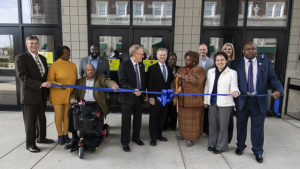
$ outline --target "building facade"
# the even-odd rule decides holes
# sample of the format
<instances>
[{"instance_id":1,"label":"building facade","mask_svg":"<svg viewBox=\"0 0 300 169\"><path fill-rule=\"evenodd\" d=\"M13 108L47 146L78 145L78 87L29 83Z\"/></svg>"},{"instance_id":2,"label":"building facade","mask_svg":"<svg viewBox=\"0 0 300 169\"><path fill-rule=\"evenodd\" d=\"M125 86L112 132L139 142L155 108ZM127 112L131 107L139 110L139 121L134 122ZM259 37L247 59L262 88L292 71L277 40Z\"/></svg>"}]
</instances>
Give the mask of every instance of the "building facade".
<instances>
[{"instance_id":1,"label":"building facade","mask_svg":"<svg viewBox=\"0 0 300 169\"><path fill-rule=\"evenodd\" d=\"M144 46L146 52L145 57L151 59L155 58L157 48L164 47L177 53L179 67L184 65L184 53L189 50L197 51L200 43L205 43L209 45L210 56L221 49L222 45L227 42L233 43L236 51L236 57L242 56L242 45L249 40L258 43L258 53L271 59L280 80L287 90L289 77L300 79L300 2L295 0L187 0L4 0L0 9L0 101L1 109L20 109L19 93L18 89L19 85L14 74L14 55L25 51L24 38L30 34L38 35L40 39L40 52L47 56L49 65L57 59L53 54L54 50L61 45L68 45L71 49L71 60L79 66L80 58L88 56L88 47L92 44L99 45L101 56L114 59L116 49L124 59L128 58L128 47L133 44L140 44ZM285 105L286 96L282 98L281 112L299 113L300 107L297 101L300 97L300 91L290 90L288 98L288 105L285 111ZM294 79L295 85L300 85L300 82Z\"/></svg>"}]
</instances>

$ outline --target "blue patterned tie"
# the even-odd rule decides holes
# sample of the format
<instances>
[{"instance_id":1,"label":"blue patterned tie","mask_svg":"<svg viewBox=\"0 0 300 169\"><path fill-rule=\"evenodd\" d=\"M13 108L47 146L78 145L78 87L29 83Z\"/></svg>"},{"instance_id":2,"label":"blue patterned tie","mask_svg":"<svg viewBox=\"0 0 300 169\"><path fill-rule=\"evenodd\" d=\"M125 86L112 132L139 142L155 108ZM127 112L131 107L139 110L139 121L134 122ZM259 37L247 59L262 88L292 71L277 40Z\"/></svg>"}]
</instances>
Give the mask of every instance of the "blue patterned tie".
<instances>
[{"instance_id":1,"label":"blue patterned tie","mask_svg":"<svg viewBox=\"0 0 300 169\"><path fill-rule=\"evenodd\" d=\"M253 81L253 68L252 59L249 59L249 62L250 64L248 68L248 93L251 94L254 92Z\"/></svg>"},{"instance_id":2,"label":"blue patterned tie","mask_svg":"<svg viewBox=\"0 0 300 169\"><path fill-rule=\"evenodd\" d=\"M138 69L138 64L135 64L135 70L137 85L137 89L141 89L140 80Z\"/></svg>"},{"instance_id":3,"label":"blue patterned tie","mask_svg":"<svg viewBox=\"0 0 300 169\"><path fill-rule=\"evenodd\" d=\"M165 65L162 65L163 69L163 73L162 71L165 82L167 82L167 78Z\"/></svg>"}]
</instances>

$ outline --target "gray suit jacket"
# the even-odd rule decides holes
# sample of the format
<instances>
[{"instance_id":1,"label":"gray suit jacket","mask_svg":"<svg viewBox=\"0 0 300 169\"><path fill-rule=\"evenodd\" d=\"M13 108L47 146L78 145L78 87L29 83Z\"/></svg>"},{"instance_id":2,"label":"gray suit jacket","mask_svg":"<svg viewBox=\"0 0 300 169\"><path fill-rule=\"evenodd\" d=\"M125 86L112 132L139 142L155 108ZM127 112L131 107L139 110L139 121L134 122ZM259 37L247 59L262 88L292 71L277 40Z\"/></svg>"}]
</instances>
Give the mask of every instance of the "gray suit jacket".
<instances>
[{"instance_id":1,"label":"gray suit jacket","mask_svg":"<svg viewBox=\"0 0 300 169\"><path fill-rule=\"evenodd\" d=\"M202 66L199 58L199 62L198 66L202 67L204 69L206 74L207 74L207 72L209 69L214 67L214 60L211 58L207 56L206 57L206 62L205 67L203 67Z\"/></svg>"},{"instance_id":2,"label":"gray suit jacket","mask_svg":"<svg viewBox=\"0 0 300 169\"><path fill-rule=\"evenodd\" d=\"M104 58L105 57L100 57L99 59L98 66L96 72L96 74L104 74L108 79L110 76L109 62L108 59ZM80 62L79 72L81 77L85 76L84 70L85 66L89 63L90 65L91 61L91 56L87 56L87 57L82 58Z\"/></svg>"}]
</instances>

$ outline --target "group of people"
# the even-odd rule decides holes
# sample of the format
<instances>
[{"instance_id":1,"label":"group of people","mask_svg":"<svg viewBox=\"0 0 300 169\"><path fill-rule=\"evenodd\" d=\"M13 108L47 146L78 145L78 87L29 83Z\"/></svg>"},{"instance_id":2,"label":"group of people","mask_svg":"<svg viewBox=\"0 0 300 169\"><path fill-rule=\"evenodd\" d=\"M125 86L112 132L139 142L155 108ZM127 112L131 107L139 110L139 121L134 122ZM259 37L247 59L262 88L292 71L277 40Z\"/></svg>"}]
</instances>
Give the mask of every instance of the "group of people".
<instances>
[{"instance_id":1,"label":"group of people","mask_svg":"<svg viewBox=\"0 0 300 169\"><path fill-rule=\"evenodd\" d=\"M149 67L147 73L142 62L144 55L144 47L139 45L132 45L129 50L129 59L122 62L119 67L118 76L119 84L112 80L107 79L110 75L107 59L100 57L97 45L91 45L90 50L90 56L81 59L79 70L81 78L77 80L77 69L75 64L70 61L70 49L66 46L61 47L56 53L58 60L50 66L49 71L44 57L38 54L39 42L37 36L28 36L26 42L27 52L16 56L16 72L21 84L21 97L26 135L26 148L31 152L40 152L35 142L50 144L54 141L46 138L46 128L45 107L50 87L50 101L55 111L55 123L58 135L58 144L69 143L66 147L74 142L77 133L73 133L73 139L68 138L68 112L70 104L83 100L95 105L98 110L107 115L109 111L106 101L106 93L102 91L75 89L60 87L51 87L51 83L112 88L115 92L119 88L130 89L135 92L119 93L119 100L122 110L121 133L121 142L124 152L130 152L130 140L141 146L145 144L140 137L142 110L141 104L145 101L149 102L150 106L149 124L150 146L156 146L158 141L169 141L162 133L164 129L169 128L176 130L178 115L178 125L179 135L176 139L185 140L186 146L191 147L201 136L204 130L208 135L208 150L218 154L227 150L233 134L233 114L237 115L237 145L236 154L241 155L246 147L247 123L249 115L251 119L251 134L252 150L258 162L263 163L264 123L265 117L268 110L268 97L255 97L256 94L267 94L269 84L273 91L272 96L277 99L283 92L283 88L275 73L270 60L263 56L257 56L257 45L252 42L247 42L243 48L243 56L235 60L235 53L233 44L229 43L224 44L222 51L216 53L213 58L207 57L208 49L207 44L200 44L198 52L188 51L184 54L185 66L181 67L176 66L177 57L174 52L169 52L164 48L159 48L156 52L157 63ZM148 94L141 92L146 90L159 92L171 88L177 93L181 94L188 93L198 93L210 94L205 96L189 95L179 95L171 102L163 106L155 94ZM133 116L133 130L131 136L131 116ZM238 95L247 95L242 97Z\"/></svg>"}]
</instances>

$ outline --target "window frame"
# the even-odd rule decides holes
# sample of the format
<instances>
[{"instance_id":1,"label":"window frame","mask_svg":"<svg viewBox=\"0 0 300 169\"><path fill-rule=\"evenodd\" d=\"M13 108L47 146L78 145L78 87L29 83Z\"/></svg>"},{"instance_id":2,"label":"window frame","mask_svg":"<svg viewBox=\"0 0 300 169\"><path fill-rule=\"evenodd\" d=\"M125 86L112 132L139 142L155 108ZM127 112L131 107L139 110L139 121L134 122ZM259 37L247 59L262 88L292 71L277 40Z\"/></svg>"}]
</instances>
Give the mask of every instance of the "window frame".
<instances>
[{"instance_id":1,"label":"window frame","mask_svg":"<svg viewBox=\"0 0 300 169\"><path fill-rule=\"evenodd\" d=\"M216 6L217 2L213 1L209 1L211 2L205 2L204 7L203 16L206 17L215 17L216 15ZM209 15L205 15L206 11L205 8L206 10L206 5L208 4L212 4L212 9L211 10L212 12L211 13L213 14Z\"/></svg>"},{"instance_id":2,"label":"window frame","mask_svg":"<svg viewBox=\"0 0 300 169\"><path fill-rule=\"evenodd\" d=\"M163 2L159 2L155 1L157 2L152 2L152 14L154 18L161 18L165 15L163 14L164 12L163 13L164 8L163 5L164 7ZM155 6L157 5L160 4L160 10L161 14L159 15L155 15L155 8L156 10Z\"/></svg>"},{"instance_id":3,"label":"window frame","mask_svg":"<svg viewBox=\"0 0 300 169\"><path fill-rule=\"evenodd\" d=\"M280 18L284 17L284 13L285 3L283 2L266 2L266 6L265 15L266 18ZM268 5L272 5L272 12L271 16L268 16L267 13L267 9ZM280 14L280 16L279 16L274 15L276 14L276 7L279 5L281 5Z\"/></svg>"},{"instance_id":4,"label":"window frame","mask_svg":"<svg viewBox=\"0 0 300 169\"><path fill-rule=\"evenodd\" d=\"M133 17L144 17L144 11L145 3L142 1L133 1ZM137 4L141 4L141 15L136 15L135 11L136 7L135 5Z\"/></svg>"},{"instance_id":5,"label":"window frame","mask_svg":"<svg viewBox=\"0 0 300 169\"><path fill-rule=\"evenodd\" d=\"M116 1L116 16L121 17L127 17L127 13L128 1ZM120 15L119 12L119 6L118 5L120 4L125 4L125 10L124 8L125 12L125 15Z\"/></svg>"},{"instance_id":6,"label":"window frame","mask_svg":"<svg viewBox=\"0 0 300 169\"><path fill-rule=\"evenodd\" d=\"M108 12L107 8L108 4L107 6L107 1L96 1L97 15L99 17L107 17L107 10ZM99 5L100 5L103 4L105 5L105 15L100 15L100 12L99 14L100 10Z\"/></svg>"}]
</instances>

